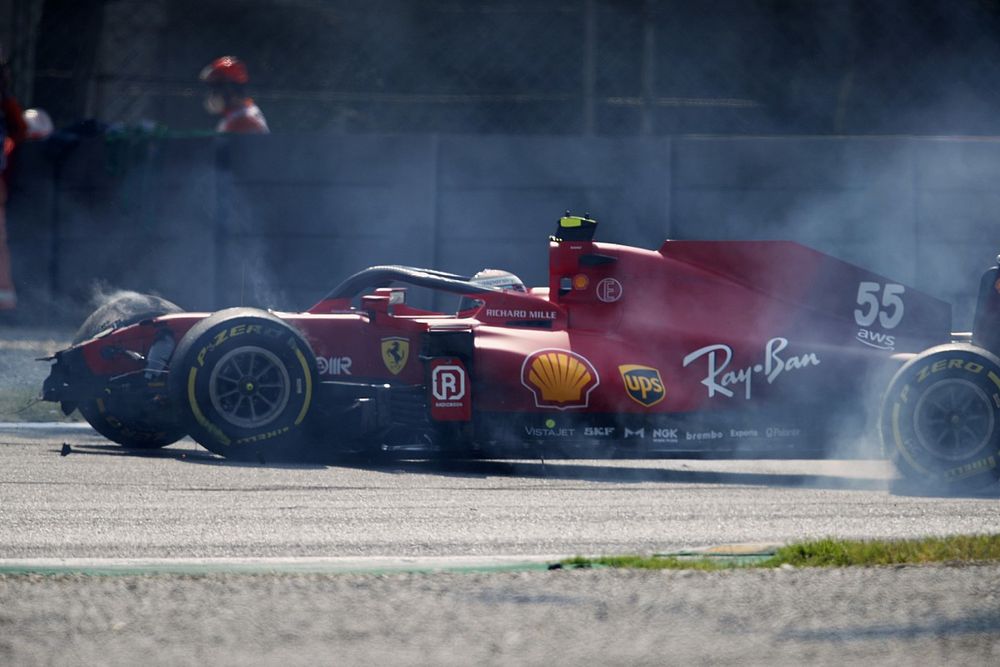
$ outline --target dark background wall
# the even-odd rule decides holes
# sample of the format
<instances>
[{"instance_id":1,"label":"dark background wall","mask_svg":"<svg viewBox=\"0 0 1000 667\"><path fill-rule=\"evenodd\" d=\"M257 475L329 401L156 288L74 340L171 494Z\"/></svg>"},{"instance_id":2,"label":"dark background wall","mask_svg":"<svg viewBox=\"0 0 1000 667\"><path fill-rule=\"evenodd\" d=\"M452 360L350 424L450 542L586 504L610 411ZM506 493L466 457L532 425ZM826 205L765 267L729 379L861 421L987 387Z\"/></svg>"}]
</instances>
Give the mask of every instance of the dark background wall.
<instances>
[{"instance_id":1,"label":"dark background wall","mask_svg":"<svg viewBox=\"0 0 1000 667\"><path fill-rule=\"evenodd\" d=\"M563 209L590 213L602 220L599 239L656 248L665 239L792 239L875 270L955 303L957 327L969 326L976 281L1000 249L996 184L1000 179L1000 143L989 140L917 138L688 137L658 138L294 134L176 139L137 136L83 140L76 145L28 144L19 156L10 207L10 242L24 312L75 319L87 310L95 289L127 288L157 292L190 309L211 309L243 303L286 309L305 309L348 274L375 263L404 263L470 274L486 266L512 269L532 285L547 283L547 238Z\"/></svg>"}]
</instances>

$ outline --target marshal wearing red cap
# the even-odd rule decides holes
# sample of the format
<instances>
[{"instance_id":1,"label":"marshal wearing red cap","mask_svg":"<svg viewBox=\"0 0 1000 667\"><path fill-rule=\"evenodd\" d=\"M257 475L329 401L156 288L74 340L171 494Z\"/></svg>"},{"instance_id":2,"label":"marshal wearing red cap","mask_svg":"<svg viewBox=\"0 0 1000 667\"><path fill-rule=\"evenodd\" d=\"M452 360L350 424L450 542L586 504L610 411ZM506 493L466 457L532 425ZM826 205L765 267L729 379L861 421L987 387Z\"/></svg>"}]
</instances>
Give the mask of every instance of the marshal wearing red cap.
<instances>
[{"instance_id":1,"label":"marshal wearing red cap","mask_svg":"<svg viewBox=\"0 0 1000 667\"><path fill-rule=\"evenodd\" d=\"M265 134L270 132L263 114L254 102L245 92L245 86L249 81L249 75L245 64L234 56L224 56L215 60L201 70L199 79L208 86L208 93L205 99L205 108L210 114L223 116L216 127L216 131L224 133L250 133Z\"/></svg>"}]
</instances>

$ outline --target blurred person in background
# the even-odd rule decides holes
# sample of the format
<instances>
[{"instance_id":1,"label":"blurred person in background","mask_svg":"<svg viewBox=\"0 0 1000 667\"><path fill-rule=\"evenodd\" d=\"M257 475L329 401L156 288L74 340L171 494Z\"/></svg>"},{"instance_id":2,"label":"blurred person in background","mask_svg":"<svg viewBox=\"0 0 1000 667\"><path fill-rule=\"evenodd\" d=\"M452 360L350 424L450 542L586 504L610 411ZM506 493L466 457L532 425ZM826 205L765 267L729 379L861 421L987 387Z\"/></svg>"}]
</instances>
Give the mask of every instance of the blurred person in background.
<instances>
[{"instance_id":1,"label":"blurred person in background","mask_svg":"<svg viewBox=\"0 0 1000 667\"><path fill-rule=\"evenodd\" d=\"M27 129L20 106L11 93L12 83L9 64L0 46L0 142L4 146L0 158L0 310L10 310L16 307L16 294L12 278L9 251L7 244L6 221L6 203L7 197L6 170L10 154L16 145L27 137Z\"/></svg>"},{"instance_id":2,"label":"blurred person in background","mask_svg":"<svg viewBox=\"0 0 1000 667\"><path fill-rule=\"evenodd\" d=\"M262 134L270 133L263 113L246 93L245 87L249 80L248 72L245 64L234 56L223 56L213 61L202 70L199 79L209 87L205 100L205 107L208 112L222 117L216 127L216 132Z\"/></svg>"},{"instance_id":3,"label":"blurred person in background","mask_svg":"<svg viewBox=\"0 0 1000 667\"><path fill-rule=\"evenodd\" d=\"M54 129L52 121L49 115L44 109L38 108L29 108L24 111L23 116L27 132L27 139L32 140L43 140L49 137L53 133Z\"/></svg>"}]
</instances>

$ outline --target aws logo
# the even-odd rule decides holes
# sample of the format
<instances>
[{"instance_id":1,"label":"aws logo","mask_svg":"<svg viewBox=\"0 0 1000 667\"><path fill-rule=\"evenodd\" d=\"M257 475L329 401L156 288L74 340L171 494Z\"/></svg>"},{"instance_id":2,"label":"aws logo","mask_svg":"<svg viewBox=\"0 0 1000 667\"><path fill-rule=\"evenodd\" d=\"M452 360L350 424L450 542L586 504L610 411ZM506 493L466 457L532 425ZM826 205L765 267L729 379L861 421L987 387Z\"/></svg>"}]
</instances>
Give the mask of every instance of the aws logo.
<instances>
[{"instance_id":1,"label":"aws logo","mask_svg":"<svg viewBox=\"0 0 1000 667\"><path fill-rule=\"evenodd\" d=\"M894 350L896 343L895 336L873 331L868 329L860 329L856 335L856 339L860 342L871 347L883 350Z\"/></svg>"},{"instance_id":2,"label":"aws logo","mask_svg":"<svg viewBox=\"0 0 1000 667\"><path fill-rule=\"evenodd\" d=\"M536 406L542 408L566 409L587 407L590 393L600 384L599 375L590 361L580 355L570 351L557 349L544 349L536 352L527 357L522 365L521 378L522 384L534 394Z\"/></svg>"},{"instance_id":3,"label":"aws logo","mask_svg":"<svg viewBox=\"0 0 1000 667\"><path fill-rule=\"evenodd\" d=\"M650 407L665 399L665 389L658 369L651 367L639 365L623 365L618 367L627 393L631 399L646 407Z\"/></svg>"}]
</instances>

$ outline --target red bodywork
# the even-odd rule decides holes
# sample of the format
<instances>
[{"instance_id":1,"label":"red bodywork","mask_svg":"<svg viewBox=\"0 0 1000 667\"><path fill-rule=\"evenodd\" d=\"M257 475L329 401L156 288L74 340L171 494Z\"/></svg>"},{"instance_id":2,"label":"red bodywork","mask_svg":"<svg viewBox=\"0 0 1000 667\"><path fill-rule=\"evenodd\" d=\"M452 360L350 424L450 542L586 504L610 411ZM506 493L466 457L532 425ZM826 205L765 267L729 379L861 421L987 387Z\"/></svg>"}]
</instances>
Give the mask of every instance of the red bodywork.
<instances>
[{"instance_id":1,"label":"red bodywork","mask_svg":"<svg viewBox=\"0 0 1000 667\"><path fill-rule=\"evenodd\" d=\"M421 311L400 302L398 287L377 289L352 308L350 298L325 299L303 314L277 313L305 335L317 360L320 381L359 381L424 388L431 425L469 421L466 437L478 443L644 445L642 451L734 450L749 442L759 451L795 446L817 447L811 438L824 436L819 428L838 408L867 401L865 380L889 364L894 354L919 351L950 339L950 305L910 288L792 242L712 242L668 241L655 251L593 241L550 241L550 284L525 293L497 290L473 295L482 305L458 314ZM141 362L107 350L124 348L145 355L157 330L167 327L178 341L206 313L184 313L121 329L81 344L87 367L94 376L109 377L142 369ZM471 337L472 358L446 352L425 354L427 336L446 332Z\"/></svg>"}]
</instances>

